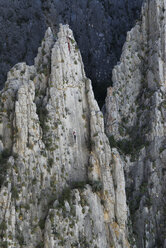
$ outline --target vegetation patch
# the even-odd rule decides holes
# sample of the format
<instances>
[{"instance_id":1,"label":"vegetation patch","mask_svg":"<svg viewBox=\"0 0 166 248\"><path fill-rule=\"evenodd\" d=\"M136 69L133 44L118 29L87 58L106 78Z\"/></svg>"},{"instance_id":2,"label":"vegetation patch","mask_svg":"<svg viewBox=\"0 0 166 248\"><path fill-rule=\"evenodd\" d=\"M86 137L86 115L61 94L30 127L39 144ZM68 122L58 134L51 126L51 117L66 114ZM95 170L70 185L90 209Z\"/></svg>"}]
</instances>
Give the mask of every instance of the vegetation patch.
<instances>
[{"instance_id":1,"label":"vegetation patch","mask_svg":"<svg viewBox=\"0 0 166 248\"><path fill-rule=\"evenodd\" d=\"M43 219L40 219L38 223L38 224L41 229L42 230L43 230L45 226L45 221L47 220Z\"/></svg>"},{"instance_id":2,"label":"vegetation patch","mask_svg":"<svg viewBox=\"0 0 166 248\"><path fill-rule=\"evenodd\" d=\"M71 186L73 190L74 189L84 189L88 182L86 181L81 181L77 182L73 182Z\"/></svg>"},{"instance_id":3,"label":"vegetation patch","mask_svg":"<svg viewBox=\"0 0 166 248\"><path fill-rule=\"evenodd\" d=\"M65 187L67 188L64 188L61 194L58 199L59 201L59 207L63 207L66 200L67 201L68 201L70 205L71 199L71 188L69 187Z\"/></svg>"},{"instance_id":4,"label":"vegetation patch","mask_svg":"<svg viewBox=\"0 0 166 248\"><path fill-rule=\"evenodd\" d=\"M99 180L95 180L97 181L90 181L89 184L91 185L93 193L94 192L98 192L102 190L103 189L103 185L101 181Z\"/></svg>"},{"instance_id":5,"label":"vegetation patch","mask_svg":"<svg viewBox=\"0 0 166 248\"><path fill-rule=\"evenodd\" d=\"M53 166L54 160L53 158L49 158L48 161L48 166L51 167Z\"/></svg>"},{"instance_id":6,"label":"vegetation patch","mask_svg":"<svg viewBox=\"0 0 166 248\"><path fill-rule=\"evenodd\" d=\"M124 139L115 140L114 136L112 134L109 138L109 141L111 148L115 148L114 147L120 150L120 152L126 155L131 155L133 157L139 153L137 152L145 146L149 144L143 137L137 137L134 139L133 140L127 139L124 138Z\"/></svg>"},{"instance_id":7,"label":"vegetation patch","mask_svg":"<svg viewBox=\"0 0 166 248\"><path fill-rule=\"evenodd\" d=\"M40 125L42 129L43 130L47 129L45 122L46 118L48 114L48 110L44 107L38 107L37 110L38 118L39 116Z\"/></svg>"},{"instance_id":8,"label":"vegetation patch","mask_svg":"<svg viewBox=\"0 0 166 248\"><path fill-rule=\"evenodd\" d=\"M17 187L13 186L12 187L11 191L12 193L12 198L18 200L19 199L19 195Z\"/></svg>"},{"instance_id":9,"label":"vegetation patch","mask_svg":"<svg viewBox=\"0 0 166 248\"><path fill-rule=\"evenodd\" d=\"M0 247L3 248L8 248L8 242L6 241L0 241Z\"/></svg>"},{"instance_id":10,"label":"vegetation patch","mask_svg":"<svg viewBox=\"0 0 166 248\"><path fill-rule=\"evenodd\" d=\"M42 241L34 248L44 248L44 243Z\"/></svg>"},{"instance_id":11,"label":"vegetation patch","mask_svg":"<svg viewBox=\"0 0 166 248\"><path fill-rule=\"evenodd\" d=\"M18 236L16 237L20 245L20 246L25 245L25 243L24 238L22 234L18 234L20 235L16 235Z\"/></svg>"},{"instance_id":12,"label":"vegetation patch","mask_svg":"<svg viewBox=\"0 0 166 248\"><path fill-rule=\"evenodd\" d=\"M11 154L9 150L8 149L4 149L0 154L0 187L1 187L3 183L4 183L8 168L10 167L10 163L8 163L8 160Z\"/></svg>"},{"instance_id":13,"label":"vegetation patch","mask_svg":"<svg viewBox=\"0 0 166 248\"><path fill-rule=\"evenodd\" d=\"M102 182L99 180L91 181L93 180L87 180L85 181L73 182L71 187L73 188L71 189L84 189L87 184L88 184L92 187L92 191L95 192L101 191L103 187Z\"/></svg>"}]
</instances>

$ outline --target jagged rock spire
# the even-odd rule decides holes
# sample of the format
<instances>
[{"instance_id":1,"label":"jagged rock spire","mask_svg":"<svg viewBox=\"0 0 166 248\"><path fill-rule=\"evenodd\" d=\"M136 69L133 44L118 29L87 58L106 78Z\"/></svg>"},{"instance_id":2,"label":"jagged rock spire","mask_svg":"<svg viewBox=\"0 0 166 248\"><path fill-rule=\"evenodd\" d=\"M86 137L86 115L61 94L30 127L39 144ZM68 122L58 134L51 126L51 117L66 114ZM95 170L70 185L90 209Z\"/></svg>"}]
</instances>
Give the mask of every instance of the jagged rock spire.
<instances>
[{"instance_id":1,"label":"jagged rock spire","mask_svg":"<svg viewBox=\"0 0 166 248\"><path fill-rule=\"evenodd\" d=\"M0 131L2 135L0 144L3 149L1 153L1 167L0 214L0 224L1 246L33 248L41 246L45 248L60 247L103 247L107 248L112 245L117 248L128 247L126 226L127 214L124 177L121 157L116 149L111 150L104 129L103 116L95 100L90 80L86 78L80 52L74 39L73 34L68 25L61 25L56 39L49 28L37 55L34 66L28 66L24 63L16 65L9 73L5 87L1 93L1 108L0 112L1 118Z\"/></svg>"},{"instance_id":2,"label":"jagged rock spire","mask_svg":"<svg viewBox=\"0 0 166 248\"><path fill-rule=\"evenodd\" d=\"M165 47L166 41L165 31L166 23L166 0L153 0L151 1L146 1L142 11L142 18L128 34L123 50L120 62L113 70L113 87L108 89L106 104L106 127L107 133L110 137L113 146L119 147L125 159L124 166L126 173L126 183L128 199L133 227L133 234L130 236L136 238L136 247L146 248L157 247L166 247L165 230L165 172L166 150L166 114L165 110L166 94L165 73L166 67Z\"/></svg>"}]
</instances>

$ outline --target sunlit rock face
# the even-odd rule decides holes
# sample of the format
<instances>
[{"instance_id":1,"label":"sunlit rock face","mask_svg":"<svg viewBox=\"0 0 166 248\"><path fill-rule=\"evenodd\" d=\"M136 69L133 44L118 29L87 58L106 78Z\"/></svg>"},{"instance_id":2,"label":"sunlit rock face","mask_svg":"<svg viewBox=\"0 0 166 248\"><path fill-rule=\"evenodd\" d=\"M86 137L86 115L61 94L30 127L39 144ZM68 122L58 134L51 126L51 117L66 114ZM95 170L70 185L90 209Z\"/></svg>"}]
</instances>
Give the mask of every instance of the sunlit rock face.
<instances>
[{"instance_id":1,"label":"sunlit rock face","mask_svg":"<svg viewBox=\"0 0 166 248\"><path fill-rule=\"evenodd\" d=\"M33 65L33 60L37 53L37 50L44 35L47 26L50 26L55 33L59 30L59 23L67 24L68 23L74 32L77 41L82 54L86 73L92 80L97 99L102 105L105 98L106 86L111 84L112 67L116 64L120 57L121 51L126 38L126 32L131 29L139 17L143 0L81 0L77 1L73 0L68 1L64 0L22 0L20 1L0 0L0 38L0 88L2 88L6 79L6 74L16 63L25 61L29 65ZM102 88L100 87L102 83Z\"/></svg>"},{"instance_id":2,"label":"sunlit rock face","mask_svg":"<svg viewBox=\"0 0 166 248\"><path fill-rule=\"evenodd\" d=\"M123 161L116 148L111 149L107 138L104 132L103 116L94 97L90 80L86 78L80 52L72 32L67 25L61 26L56 38L49 27L40 47L33 66L29 66L24 63L17 64L9 71L5 87L1 92L0 113L0 224L1 247L32 248L78 247L107 248L111 247L122 248L129 248L127 222L127 212L124 175L123 168Z\"/></svg>"},{"instance_id":3,"label":"sunlit rock face","mask_svg":"<svg viewBox=\"0 0 166 248\"><path fill-rule=\"evenodd\" d=\"M166 10L166 0L154 0L147 1L143 8L141 21L138 21L135 27L128 33L119 64L113 69L113 87L108 89L106 101L106 113L105 120L107 133L110 138L111 147L118 147L125 159L124 165L126 176L126 190L128 203L129 203L133 233L131 237L135 237L137 247L166 247L165 232L165 177L166 155L166 73L165 41Z\"/></svg>"}]
</instances>

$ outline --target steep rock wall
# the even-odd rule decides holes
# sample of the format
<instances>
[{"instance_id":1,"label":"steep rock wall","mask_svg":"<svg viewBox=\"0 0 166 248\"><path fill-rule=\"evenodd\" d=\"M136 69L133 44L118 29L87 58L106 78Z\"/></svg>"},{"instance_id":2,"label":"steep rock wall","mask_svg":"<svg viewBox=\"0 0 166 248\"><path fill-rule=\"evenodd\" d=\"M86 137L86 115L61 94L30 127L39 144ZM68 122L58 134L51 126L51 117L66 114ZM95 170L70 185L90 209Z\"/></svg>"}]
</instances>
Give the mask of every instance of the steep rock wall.
<instances>
[{"instance_id":1,"label":"steep rock wall","mask_svg":"<svg viewBox=\"0 0 166 248\"><path fill-rule=\"evenodd\" d=\"M71 30L66 26L61 26L56 40L49 27L36 57L34 66L29 66L24 63L17 64L10 71L4 88L1 92L0 113L0 163L0 239L0 247L34 248L73 247L86 247L99 248L106 247L126 248L130 245L127 240L128 232L126 227L127 219L127 212L123 164L117 149L110 149L109 143L104 131L103 116L94 98L90 80L86 78L81 56ZM72 133L76 131L76 138Z\"/></svg>"},{"instance_id":2,"label":"steep rock wall","mask_svg":"<svg viewBox=\"0 0 166 248\"><path fill-rule=\"evenodd\" d=\"M153 0L147 1L142 10L142 18L128 34L121 58L120 63L113 69L113 87L108 89L106 104L106 129L107 133L110 138L110 143L112 147L117 147L124 157L124 165L126 176L126 185L127 199L129 204L133 231L132 238L135 236L137 247L166 247L165 232L165 182L166 148L166 82L165 74L166 68L165 46L166 42L165 36L166 14L166 0Z\"/></svg>"},{"instance_id":3,"label":"steep rock wall","mask_svg":"<svg viewBox=\"0 0 166 248\"><path fill-rule=\"evenodd\" d=\"M121 0L90 0L81 0L77 1L73 0L68 1L62 0L63 1L55 0L51 1L37 0L25 0L19 1L1 0L0 5L0 9L1 15L0 20L0 34L1 38L0 45L0 87L2 88L6 79L6 75L10 68L19 62L25 61L28 65L32 65L37 52L40 42L43 37L47 25L51 26L56 33L59 27L59 23L69 24L74 33L83 57L86 73L93 80L93 84L97 87L97 84L110 85L112 69L120 57L122 45L124 44L126 33L134 25L135 21L139 16L142 3L142 0L129 0L125 1ZM101 91L101 88L96 88L100 91L97 95L98 99L103 101L105 97ZM104 92L107 87L105 85Z\"/></svg>"}]
</instances>

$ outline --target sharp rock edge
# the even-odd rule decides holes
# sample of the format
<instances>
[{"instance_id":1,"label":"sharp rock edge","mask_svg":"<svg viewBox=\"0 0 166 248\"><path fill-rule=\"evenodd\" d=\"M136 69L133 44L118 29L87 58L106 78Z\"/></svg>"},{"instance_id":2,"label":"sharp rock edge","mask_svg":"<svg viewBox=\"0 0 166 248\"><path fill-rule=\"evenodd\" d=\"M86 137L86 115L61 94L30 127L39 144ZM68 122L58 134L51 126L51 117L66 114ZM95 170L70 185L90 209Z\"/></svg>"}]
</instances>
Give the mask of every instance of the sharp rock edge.
<instances>
[{"instance_id":1,"label":"sharp rock edge","mask_svg":"<svg viewBox=\"0 0 166 248\"><path fill-rule=\"evenodd\" d=\"M128 234L126 228L127 212L123 163L117 149L110 149L109 142L104 132L103 116L94 98L90 80L86 78L81 56L72 32L67 25L61 25L56 38L49 27L46 33L33 66L28 66L24 63L17 64L9 71L5 87L1 92L0 103L0 187L0 247L34 248L75 247L107 248L112 247L120 248L129 246L127 239Z\"/></svg>"},{"instance_id":2,"label":"sharp rock edge","mask_svg":"<svg viewBox=\"0 0 166 248\"><path fill-rule=\"evenodd\" d=\"M105 118L106 128L112 147L119 147L124 157L123 167L125 168L126 180L126 191L130 209L131 218L132 222L129 223L131 232L131 238L130 243L134 246L134 236L136 240L136 246L140 248L161 247L166 247L165 231L166 215L165 200L166 192L165 188L166 174L166 95L166 0L152 0L145 3L142 10L142 20L138 22L134 28L128 33L127 38L119 64L113 69L113 78L114 86L108 89L106 104L106 114Z\"/></svg>"}]
</instances>

